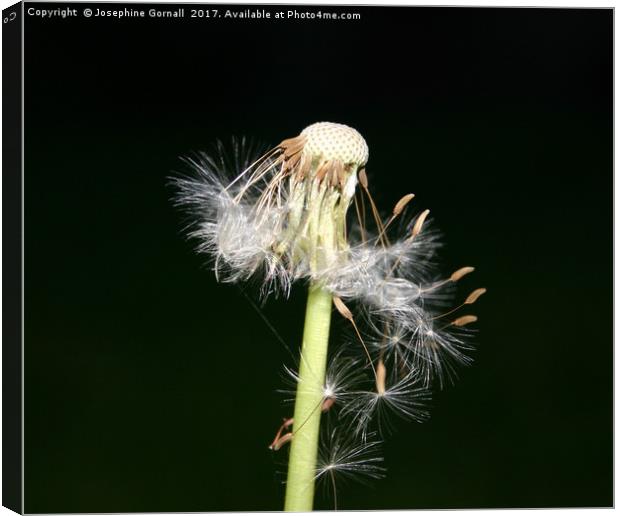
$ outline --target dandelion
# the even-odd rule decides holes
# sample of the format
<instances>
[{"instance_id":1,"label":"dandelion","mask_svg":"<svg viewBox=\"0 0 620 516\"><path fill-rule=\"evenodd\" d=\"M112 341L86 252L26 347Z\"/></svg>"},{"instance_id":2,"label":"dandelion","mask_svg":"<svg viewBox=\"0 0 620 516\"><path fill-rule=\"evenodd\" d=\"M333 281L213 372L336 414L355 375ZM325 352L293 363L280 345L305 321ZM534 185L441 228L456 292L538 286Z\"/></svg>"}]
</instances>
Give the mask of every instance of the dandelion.
<instances>
[{"instance_id":1,"label":"dandelion","mask_svg":"<svg viewBox=\"0 0 620 516\"><path fill-rule=\"evenodd\" d=\"M457 282L474 270L464 266L445 278L436 278L436 255L440 245L427 209L408 217L416 196L409 192L397 200L388 216L383 218L371 194L365 168L369 150L363 137L352 127L321 121L305 128L300 134L251 159L239 151L232 160L207 155L188 160L194 175L176 178L176 203L190 212L192 220L186 232L197 241L197 251L210 256L217 279L227 282L259 281L261 296L278 295L288 296L295 281L308 284L308 297L298 371L291 368L285 370L294 383L295 403L293 418L286 418L270 447L274 451L290 446L285 511L312 510L315 480L333 472L375 472L376 461L363 461L367 451L374 448L371 426L376 420L380 430L385 428L388 414L420 422L427 417L425 406L435 379L441 387L454 379L456 367L469 364L471 347L467 338L476 316L461 312L479 299L486 289L475 289L460 306L449 308ZM354 443L345 445L332 431L327 437L332 450L327 458L318 452L321 414L335 408L339 428L352 428ZM332 308L341 315L355 337L327 363Z\"/></svg>"}]
</instances>

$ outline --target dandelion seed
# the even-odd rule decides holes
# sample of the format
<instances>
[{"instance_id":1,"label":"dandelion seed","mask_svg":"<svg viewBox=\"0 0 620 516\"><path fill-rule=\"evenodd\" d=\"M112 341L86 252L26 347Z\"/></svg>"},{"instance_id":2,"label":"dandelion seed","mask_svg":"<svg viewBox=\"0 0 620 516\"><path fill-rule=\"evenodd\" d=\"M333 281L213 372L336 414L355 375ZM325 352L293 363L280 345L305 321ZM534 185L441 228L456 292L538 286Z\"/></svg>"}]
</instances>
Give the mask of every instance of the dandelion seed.
<instances>
[{"instance_id":1,"label":"dandelion seed","mask_svg":"<svg viewBox=\"0 0 620 516\"><path fill-rule=\"evenodd\" d=\"M344 355L345 347L333 354L329 360L327 367L323 387L319 390L322 402L321 408L324 413L335 405L341 407L346 406L356 390L365 379L363 372L363 364L359 358ZM286 381L291 388L278 391L284 394L293 396L299 391L300 385L300 381L299 374L292 369L285 366ZM292 397L285 400L289 402L295 399ZM314 387L311 388L315 394Z\"/></svg>"},{"instance_id":2,"label":"dandelion seed","mask_svg":"<svg viewBox=\"0 0 620 516\"><path fill-rule=\"evenodd\" d=\"M360 359L356 358L343 356L342 353L337 353L330 361L327 369L323 394L325 399L332 399L338 405L345 406L349 402L350 398L356 387L364 378Z\"/></svg>"},{"instance_id":3,"label":"dandelion seed","mask_svg":"<svg viewBox=\"0 0 620 516\"><path fill-rule=\"evenodd\" d=\"M379 479L384 477L385 469L381 465L384 459L379 455L381 442L374 439L375 434L369 434L367 440L359 441L349 434L342 431L339 426L326 433L320 444L315 478L319 479L327 475L335 475L347 479L363 482L365 478L370 479Z\"/></svg>"},{"instance_id":4,"label":"dandelion seed","mask_svg":"<svg viewBox=\"0 0 620 516\"><path fill-rule=\"evenodd\" d=\"M371 441L357 442L349 436L344 436L341 430L336 428L325 433L320 444L315 479L320 484L324 481L330 481L324 484L327 489L331 490L334 502L334 509L338 510L337 484L346 481L353 481L367 485L369 480L377 480L385 477L385 469L382 465L383 459L379 454L381 441Z\"/></svg>"},{"instance_id":5,"label":"dandelion seed","mask_svg":"<svg viewBox=\"0 0 620 516\"><path fill-rule=\"evenodd\" d=\"M369 326L378 337L370 340L370 345L373 349L373 353L381 359L394 363L397 366L405 366L409 368L413 351L413 347L411 343L412 338L409 331L401 325L391 326L384 321L382 330L375 327L373 321L369 321Z\"/></svg>"},{"instance_id":6,"label":"dandelion seed","mask_svg":"<svg viewBox=\"0 0 620 516\"><path fill-rule=\"evenodd\" d=\"M378 375L376 390L368 390L356 392L350 404L345 408L344 413L354 421L356 433L367 439L371 424L376 421L380 433L384 435L390 428L389 416L395 416L402 419L423 422L428 418L427 404L430 400L430 391L421 385L417 371L409 371L407 375L401 378L394 374L388 376L385 366L380 361L381 367L377 367Z\"/></svg>"},{"instance_id":7,"label":"dandelion seed","mask_svg":"<svg viewBox=\"0 0 620 516\"><path fill-rule=\"evenodd\" d=\"M431 385L434 378L438 379L440 388L444 388L447 384L453 384L457 376L458 367L466 366L471 363L472 359L469 354L474 347L466 341L471 333L457 327L465 324L450 324L437 328L431 320L419 325L412 341L414 367L419 370L423 378L423 384L427 386Z\"/></svg>"}]
</instances>

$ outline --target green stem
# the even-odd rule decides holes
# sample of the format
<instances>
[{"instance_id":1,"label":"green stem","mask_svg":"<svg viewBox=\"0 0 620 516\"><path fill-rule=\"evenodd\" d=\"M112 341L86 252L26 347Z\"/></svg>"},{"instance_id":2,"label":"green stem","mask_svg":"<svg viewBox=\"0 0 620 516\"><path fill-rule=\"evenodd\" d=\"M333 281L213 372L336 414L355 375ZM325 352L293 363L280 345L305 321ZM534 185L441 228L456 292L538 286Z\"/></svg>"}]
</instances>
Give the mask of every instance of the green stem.
<instances>
[{"instance_id":1,"label":"green stem","mask_svg":"<svg viewBox=\"0 0 620 516\"><path fill-rule=\"evenodd\" d=\"M293 433L289 461L285 503L285 511L294 512L313 511L314 485L316 472L319 431L327 355L332 306L332 294L312 284L309 289L306 312L297 391L295 403Z\"/></svg>"}]
</instances>

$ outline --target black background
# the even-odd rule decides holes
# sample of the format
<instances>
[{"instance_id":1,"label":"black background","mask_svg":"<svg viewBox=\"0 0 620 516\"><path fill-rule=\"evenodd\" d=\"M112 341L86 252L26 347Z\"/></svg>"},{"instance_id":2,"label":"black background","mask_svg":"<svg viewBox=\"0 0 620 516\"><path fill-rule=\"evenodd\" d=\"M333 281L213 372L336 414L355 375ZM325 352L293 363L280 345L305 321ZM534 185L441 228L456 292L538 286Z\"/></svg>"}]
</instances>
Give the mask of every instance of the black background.
<instances>
[{"instance_id":1,"label":"black background","mask_svg":"<svg viewBox=\"0 0 620 516\"><path fill-rule=\"evenodd\" d=\"M384 449L389 476L368 488L350 483L339 490L340 509L592 506L612 505L612 10L342 7L335 10L362 13L359 21L265 20L43 19L26 15L25 26L25 401L25 491L27 512L280 510L286 451L275 455L267 449L282 416L292 411L280 403L281 365L290 358L236 286L217 284L210 269L181 235L182 217L171 205L167 177L182 167L179 157L235 135L248 135L273 145L318 120L350 124L362 133L370 146L369 177L378 203L386 212L403 193L415 192L417 209L430 208L446 244L442 254L446 273L466 264L478 269L463 285L490 289L475 308L480 318L475 365L462 371L457 385L435 395L427 424L399 424ZM300 341L305 289L299 286L289 302L269 301L263 311L294 350ZM332 508L330 496L320 492L316 507ZM60 4L25 4L29 7L58 8Z\"/></svg>"}]
</instances>

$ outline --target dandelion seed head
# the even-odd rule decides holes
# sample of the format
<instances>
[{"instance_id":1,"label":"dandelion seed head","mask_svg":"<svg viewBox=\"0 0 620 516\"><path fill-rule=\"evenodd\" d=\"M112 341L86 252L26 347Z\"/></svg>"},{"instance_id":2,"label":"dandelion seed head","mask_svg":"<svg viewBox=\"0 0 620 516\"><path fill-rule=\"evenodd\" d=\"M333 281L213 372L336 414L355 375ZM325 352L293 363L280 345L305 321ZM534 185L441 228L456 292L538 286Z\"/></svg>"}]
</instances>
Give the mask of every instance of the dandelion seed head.
<instances>
[{"instance_id":1,"label":"dandelion seed head","mask_svg":"<svg viewBox=\"0 0 620 516\"><path fill-rule=\"evenodd\" d=\"M194 174L174 180L178 190L175 203L189 209L195 220L188 228L188 234L198 241L197 250L212 257L217 278L223 281L236 282L262 276L261 294L281 293L288 295L293 282L301 279L317 281L326 273L347 262L349 246L346 234L346 214L355 191L358 169L368 160L368 148L359 131L341 124L322 122L309 126L298 136L283 141L270 151L251 158L224 159L222 145L218 146L216 156L202 155L197 159L187 160ZM235 155L244 151L236 146ZM231 171L234 166L244 168Z\"/></svg>"},{"instance_id":2,"label":"dandelion seed head","mask_svg":"<svg viewBox=\"0 0 620 516\"><path fill-rule=\"evenodd\" d=\"M374 456L378 443L374 436L388 432L392 416L418 422L426 420L431 388L436 381L441 388L455 380L458 368L471 363L471 325L477 321L477 316L461 311L477 302L487 289L475 288L459 306L452 305L458 282L475 270L471 266L462 267L446 277L438 277L436 254L442 243L429 215L430 210L416 207L417 199L411 192L399 198L385 218L373 202L365 169L369 156L367 143L358 131L341 123L317 122L265 152L235 144L231 158L227 158L220 143L214 156L203 154L187 159L193 174L173 180L177 190L176 204L188 209L192 218L185 231L197 241L197 250L211 257L217 280L235 282L258 279L262 295L289 295L293 283L302 280L331 293L337 312L346 319L356 338L330 357L326 370L309 371L302 381L294 368L284 368L291 387L286 394L311 394L316 401L315 411L330 414L327 420L335 419L341 424L322 437L315 478L329 477L334 485L336 476L377 478L382 476L381 458ZM276 435L275 449L294 437ZM355 215L347 214L351 205L355 205Z\"/></svg>"}]
</instances>

